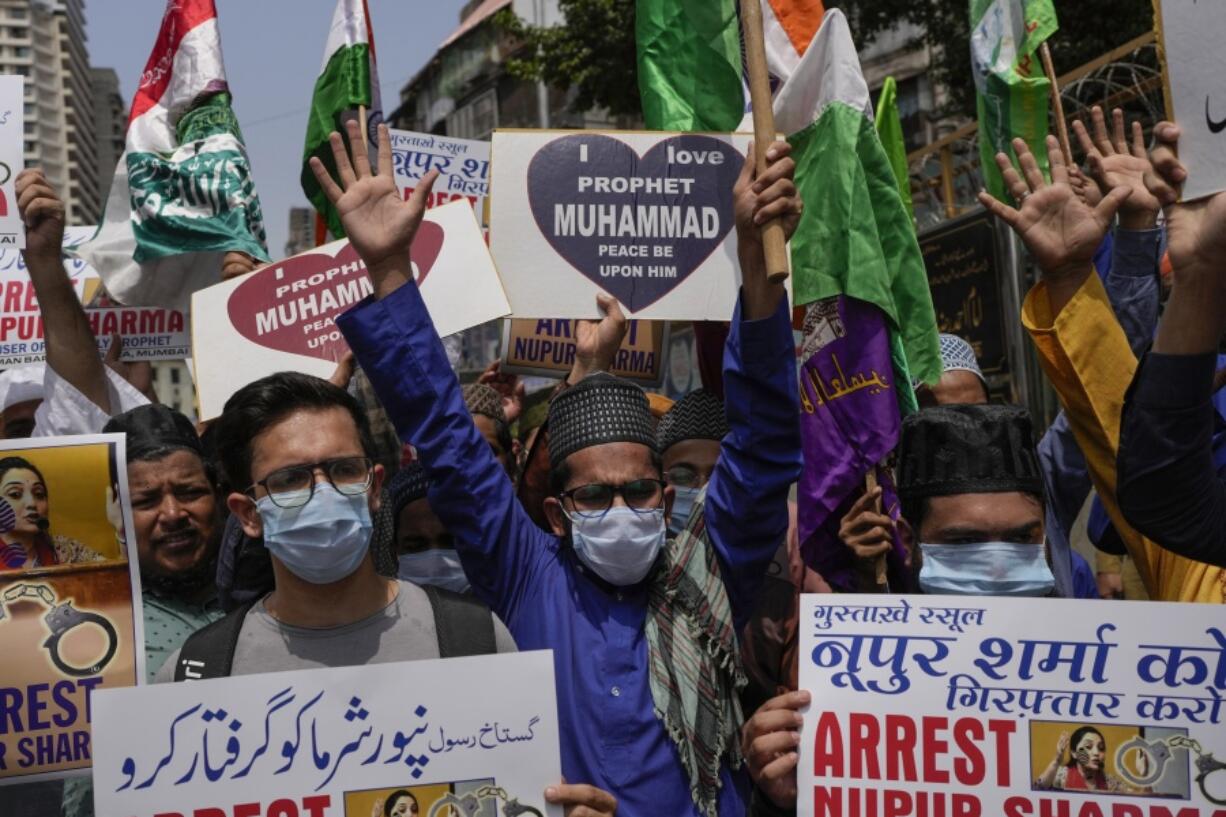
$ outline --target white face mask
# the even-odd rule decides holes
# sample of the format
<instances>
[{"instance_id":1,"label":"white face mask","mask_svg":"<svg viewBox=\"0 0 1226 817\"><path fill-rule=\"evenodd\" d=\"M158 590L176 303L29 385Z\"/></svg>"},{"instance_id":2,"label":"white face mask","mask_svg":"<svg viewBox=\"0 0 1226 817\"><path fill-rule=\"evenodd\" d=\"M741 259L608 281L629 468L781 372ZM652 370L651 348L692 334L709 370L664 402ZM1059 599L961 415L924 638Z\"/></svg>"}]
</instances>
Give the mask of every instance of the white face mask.
<instances>
[{"instance_id":1,"label":"white face mask","mask_svg":"<svg viewBox=\"0 0 1226 817\"><path fill-rule=\"evenodd\" d=\"M635 585L645 578L654 565L667 536L663 509L639 512L624 506L614 506L600 516L590 518L574 514L566 514L572 523L572 540L577 555L583 563L611 585L624 586Z\"/></svg>"},{"instance_id":2,"label":"white face mask","mask_svg":"<svg viewBox=\"0 0 1226 817\"><path fill-rule=\"evenodd\" d=\"M468 592L470 587L456 550L432 548L421 552L402 554L398 560L398 578L419 585L431 585L462 594Z\"/></svg>"},{"instance_id":3,"label":"white face mask","mask_svg":"<svg viewBox=\"0 0 1226 817\"><path fill-rule=\"evenodd\" d=\"M954 595L1041 597L1051 594L1056 582L1047 563L1044 545L995 542L966 544L921 544L922 564L919 581L924 593Z\"/></svg>"},{"instance_id":4,"label":"white face mask","mask_svg":"<svg viewBox=\"0 0 1226 817\"><path fill-rule=\"evenodd\" d=\"M263 540L270 553L301 579L313 584L329 584L342 580L356 571L367 554L373 528L367 495L346 496L341 494L328 483L315 486L313 497L303 506L292 508L280 508L267 495L256 502L264 527Z\"/></svg>"}]
</instances>

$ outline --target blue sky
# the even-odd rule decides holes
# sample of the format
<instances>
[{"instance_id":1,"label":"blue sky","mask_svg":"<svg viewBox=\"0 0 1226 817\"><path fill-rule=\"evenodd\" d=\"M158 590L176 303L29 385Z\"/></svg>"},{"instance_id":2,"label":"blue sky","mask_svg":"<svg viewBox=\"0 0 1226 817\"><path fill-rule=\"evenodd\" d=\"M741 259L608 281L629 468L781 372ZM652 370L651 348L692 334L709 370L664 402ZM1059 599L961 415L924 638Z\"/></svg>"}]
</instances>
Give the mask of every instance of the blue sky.
<instances>
[{"instance_id":1,"label":"blue sky","mask_svg":"<svg viewBox=\"0 0 1226 817\"><path fill-rule=\"evenodd\" d=\"M272 257L281 257L287 237L289 207L308 205L299 185L306 115L336 0L216 0L228 79L235 98L235 108L245 135L265 217ZM386 113L398 104L400 88L433 54L438 44L456 27L463 0L367 0L374 23L382 92ZM166 0L86 0L88 48L92 65L117 70L126 105L151 51Z\"/></svg>"}]
</instances>

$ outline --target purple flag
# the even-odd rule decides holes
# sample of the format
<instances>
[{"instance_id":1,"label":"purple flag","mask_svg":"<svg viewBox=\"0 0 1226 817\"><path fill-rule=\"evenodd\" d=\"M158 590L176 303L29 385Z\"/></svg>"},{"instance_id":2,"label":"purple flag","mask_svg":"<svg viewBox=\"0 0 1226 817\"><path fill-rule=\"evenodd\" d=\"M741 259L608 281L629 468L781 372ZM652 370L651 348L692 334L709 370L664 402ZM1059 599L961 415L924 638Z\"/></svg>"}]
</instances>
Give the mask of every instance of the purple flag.
<instances>
[{"instance_id":1,"label":"purple flag","mask_svg":"<svg viewBox=\"0 0 1226 817\"><path fill-rule=\"evenodd\" d=\"M798 531L805 562L838 589L848 590L854 587L854 554L838 537L840 521L862 492L866 475L896 447L901 430L888 320L876 306L847 296L835 296L806 306L800 374L802 443L805 465L798 488ZM883 490L883 506L894 519L898 516L898 499L886 469L878 468L879 482ZM897 538L889 561L891 586L901 586L905 552Z\"/></svg>"}]
</instances>

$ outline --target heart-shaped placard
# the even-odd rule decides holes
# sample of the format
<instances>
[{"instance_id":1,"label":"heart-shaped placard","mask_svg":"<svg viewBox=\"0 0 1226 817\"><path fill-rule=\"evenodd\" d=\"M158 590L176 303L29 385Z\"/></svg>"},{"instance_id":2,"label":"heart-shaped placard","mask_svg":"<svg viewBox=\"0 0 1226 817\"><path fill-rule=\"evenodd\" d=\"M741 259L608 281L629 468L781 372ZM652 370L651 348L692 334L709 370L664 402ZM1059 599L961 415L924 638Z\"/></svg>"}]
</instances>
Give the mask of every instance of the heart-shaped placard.
<instances>
[{"instance_id":1,"label":"heart-shaped placard","mask_svg":"<svg viewBox=\"0 0 1226 817\"><path fill-rule=\"evenodd\" d=\"M364 266L353 246L346 242L335 256L323 251L305 253L263 268L246 276L227 301L228 316L235 329L247 340L273 350L328 360L338 360L349 348L334 323L336 318L372 291ZM443 227L431 221L423 221L410 249L417 285L423 284L439 257L445 237Z\"/></svg>"},{"instance_id":2,"label":"heart-shaped placard","mask_svg":"<svg viewBox=\"0 0 1226 817\"><path fill-rule=\"evenodd\" d=\"M722 243L733 225L733 188L744 159L729 143L705 135L680 135L658 142L641 159L633 148L610 136L577 133L553 140L535 153L528 170L528 192L531 209L540 231L556 252L584 276L619 300L632 314L648 307L683 283Z\"/></svg>"}]
</instances>

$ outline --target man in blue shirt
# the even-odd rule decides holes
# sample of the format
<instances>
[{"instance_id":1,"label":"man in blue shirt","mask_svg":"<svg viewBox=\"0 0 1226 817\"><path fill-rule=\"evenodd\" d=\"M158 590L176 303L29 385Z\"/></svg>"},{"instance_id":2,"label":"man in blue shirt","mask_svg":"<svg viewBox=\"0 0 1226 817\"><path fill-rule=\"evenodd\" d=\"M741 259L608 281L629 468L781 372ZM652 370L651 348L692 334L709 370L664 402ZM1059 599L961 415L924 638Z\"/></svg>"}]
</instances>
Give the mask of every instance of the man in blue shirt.
<instances>
[{"instance_id":1,"label":"man in blue shirt","mask_svg":"<svg viewBox=\"0 0 1226 817\"><path fill-rule=\"evenodd\" d=\"M393 184L387 132L381 129L379 173L373 176L362 147L349 163L338 134L331 137L340 185L313 159L313 168L371 276L375 294L337 321L403 439L414 444L431 478L430 504L454 536L474 592L504 619L522 649L554 650L564 777L591 783L616 795L620 815L742 815L745 790L736 735L741 717L734 688L744 680L736 664L735 634L752 611L763 575L788 526L787 494L800 472L798 394L789 308L784 287L768 281L758 225L778 216L793 233L802 205L797 197L787 143L774 143L767 153L772 166L758 179L748 160L734 191L742 285L725 354L726 404L730 430L705 496L704 513L682 538L664 547L660 566L635 583L620 583L640 573L649 535L661 535L672 497L671 487L646 488L663 477L653 441L639 432L646 400L607 375L571 387L586 392L567 399L574 408L600 393L629 413L612 442L597 444L579 434L564 460L554 459L554 496L549 501L553 536L533 524L465 409L462 394L411 274L409 251L433 179L429 176L406 203ZM707 687L662 653L708 662L732 647ZM689 633L705 627L708 651L686 642ZM609 321L621 318L615 302L603 300ZM592 514L593 507L606 503L608 514ZM575 541L583 541L587 557L578 555ZM361 144L354 126L349 142Z\"/></svg>"}]
</instances>

